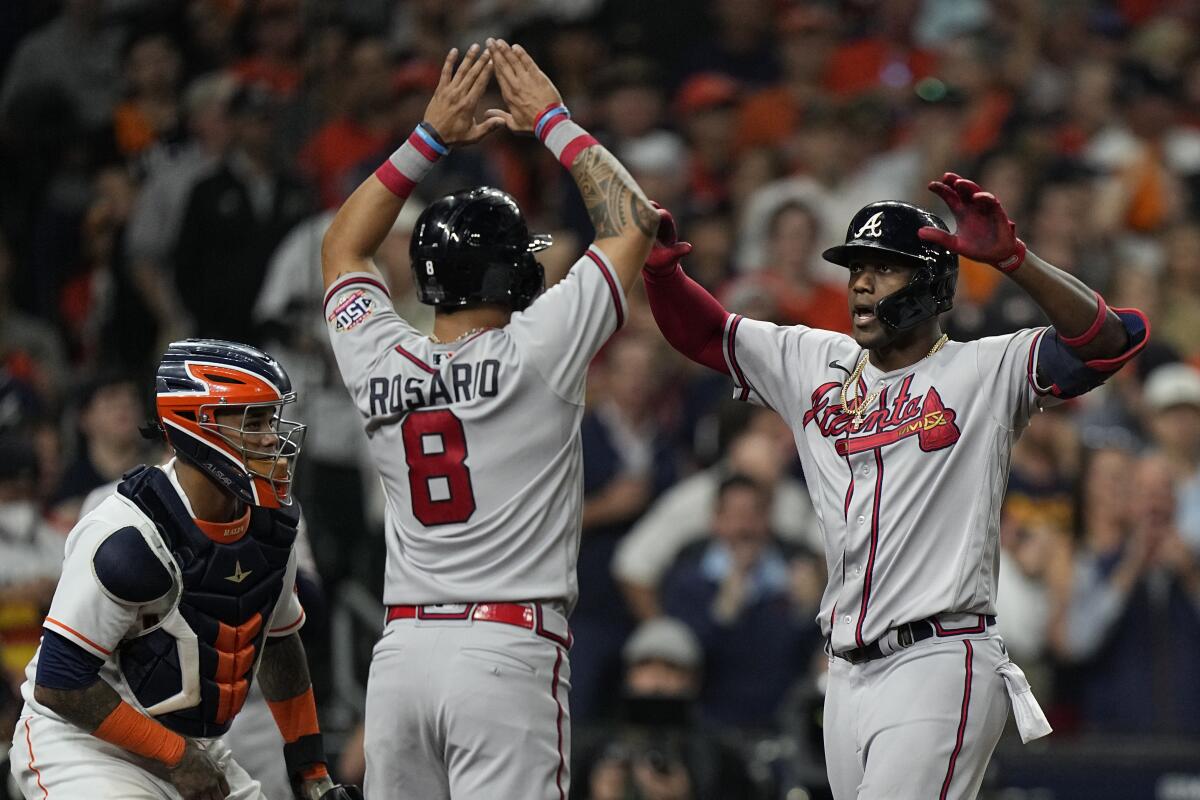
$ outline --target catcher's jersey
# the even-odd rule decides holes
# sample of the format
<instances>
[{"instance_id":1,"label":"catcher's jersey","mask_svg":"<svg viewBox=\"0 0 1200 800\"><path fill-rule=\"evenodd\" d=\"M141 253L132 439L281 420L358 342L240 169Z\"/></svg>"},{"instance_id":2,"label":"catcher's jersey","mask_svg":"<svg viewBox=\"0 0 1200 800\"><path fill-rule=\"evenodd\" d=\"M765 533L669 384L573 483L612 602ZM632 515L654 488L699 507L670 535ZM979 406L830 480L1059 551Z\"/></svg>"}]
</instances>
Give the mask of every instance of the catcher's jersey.
<instances>
[{"instance_id":1,"label":"catcher's jersey","mask_svg":"<svg viewBox=\"0 0 1200 800\"><path fill-rule=\"evenodd\" d=\"M1043 399L1033 372L1041 328L966 343L948 342L939 352L905 368L885 373L869 363L847 397L853 411L856 397L868 398L877 387L882 391L865 410L859 429L841 407L842 389L864 352L850 336L801 326L783 327L730 315L723 340L737 398L774 408L791 426L823 533L829 580L822 599L819 622L837 652L869 644L894 626L945 612L995 614L999 517L1008 476L1012 445Z\"/></svg>"},{"instance_id":2,"label":"catcher's jersey","mask_svg":"<svg viewBox=\"0 0 1200 800\"><path fill-rule=\"evenodd\" d=\"M586 371L592 356L624 320L627 306L619 281L604 253L592 246L561 281L500 329L488 329L451 343L435 344L395 314L386 289L376 276L356 272L339 278L326 295L325 309L334 351L345 383L364 421L370 449L386 494L387 558L385 604L433 604L490 601L560 600L572 607L577 595L575 568L579 544L582 504L582 455L579 429L583 411Z\"/></svg>"}]
</instances>

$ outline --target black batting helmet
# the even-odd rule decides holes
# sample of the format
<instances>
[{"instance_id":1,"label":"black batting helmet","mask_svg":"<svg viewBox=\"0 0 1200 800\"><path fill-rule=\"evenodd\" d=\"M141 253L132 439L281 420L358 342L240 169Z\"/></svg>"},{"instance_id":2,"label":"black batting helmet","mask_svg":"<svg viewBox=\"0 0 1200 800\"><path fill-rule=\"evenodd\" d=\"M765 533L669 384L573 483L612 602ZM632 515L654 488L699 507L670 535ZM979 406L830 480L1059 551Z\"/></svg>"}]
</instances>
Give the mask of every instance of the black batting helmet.
<instances>
[{"instance_id":1,"label":"black batting helmet","mask_svg":"<svg viewBox=\"0 0 1200 800\"><path fill-rule=\"evenodd\" d=\"M411 240L410 253L419 300L423 303L441 307L456 307L480 302L505 304L517 312L525 308L544 290L544 270L532 254L551 246L549 235L530 235L517 202L505 192L489 187L479 187L446 196L428 206L418 218Z\"/></svg>"},{"instance_id":2,"label":"black batting helmet","mask_svg":"<svg viewBox=\"0 0 1200 800\"><path fill-rule=\"evenodd\" d=\"M878 301L875 312L878 319L890 328L901 331L912 328L921 322L951 309L958 275L958 257L951 251L920 238L917 231L928 226L949 231L943 220L923 209L901 201L883 201L867 205L855 214L847 230L845 244L824 250L823 257L833 263L848 267L855 263L882 262L914 267L915 271L907 286Z\"/></svg>"}]
</instances>

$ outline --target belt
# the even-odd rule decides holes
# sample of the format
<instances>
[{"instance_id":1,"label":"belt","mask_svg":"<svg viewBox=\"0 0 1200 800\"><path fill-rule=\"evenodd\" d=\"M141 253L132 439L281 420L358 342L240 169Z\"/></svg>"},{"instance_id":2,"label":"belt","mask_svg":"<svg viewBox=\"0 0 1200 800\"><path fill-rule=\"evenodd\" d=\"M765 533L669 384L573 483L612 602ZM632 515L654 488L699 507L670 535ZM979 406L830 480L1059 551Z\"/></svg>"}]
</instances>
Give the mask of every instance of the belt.
<instances>
[{"instance_id":1,"label":"belt","mask_svg":"<svg viewBox=\"0 0 1200 800\"><path fill-rule=\"evenodd\" d=\"M431 605L388 605L386 618L388 622L398 619L441 620L449 621L468 620L499 623L530 630L564 647L570 647L571 637L569 629L564 636L546 628L542 604L538 602L517 603L509 602L476 603Z\"/></svg>"},{"instance_id":2,"label":"belt","mask_svg":"<svg viewBox=\"0 0 1200 800\"><path fill-rule=\"evenodd\" d=\"M989 627L995 624L995 615L978 615L978 625L961 628L944 628L935 617L904 624L894 628L882 637L866 645L833 654L853 664L857 664L885 657L895 651L884 652L878 643L892 633L896 632L897 649L906 648L917 642L936 636L945 637L967 634L982 633Z\"/></svg>"}]
</instances>

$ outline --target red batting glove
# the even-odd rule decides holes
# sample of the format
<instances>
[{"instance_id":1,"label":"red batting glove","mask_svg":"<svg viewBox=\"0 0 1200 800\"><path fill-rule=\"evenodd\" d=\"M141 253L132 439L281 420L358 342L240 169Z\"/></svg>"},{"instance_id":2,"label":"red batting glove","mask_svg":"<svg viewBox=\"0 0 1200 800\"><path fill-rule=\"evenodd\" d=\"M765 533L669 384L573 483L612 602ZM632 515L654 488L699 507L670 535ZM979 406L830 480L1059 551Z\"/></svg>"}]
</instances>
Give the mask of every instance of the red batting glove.
<instances>
[{"instance_id":1,"label":"red batting glove","mask_svg":"<svg viewBox=\"0 0 1200 800\"><path fill-rule=\"evenodd\" d=\"M1011 273L1019 267L1025 258L1026 246L1015 234L1015 226L994 195L984 191L977 184L954 173L945 173L940 180L930 182L928 188L946 203L956 219L956 232L952 234L929 225L917 232L921 239L931 242L972 260L991 264L1005 273Z\"/></svg>"},{"instance_id":2,"label":"red batting glove","mask_svg":"<svg viewBox=\"0 0 1200 800\"><path fill-rule=\"evenodd\" d=\"M681 259L692 251L692 245L687 242L679 242L675 220L671 213L656 202L652 202L653 207L657 210L660 220L655 241L644 265L644 269L654 274L665 274L673 271Z\"/></svg>"}]
</instances>

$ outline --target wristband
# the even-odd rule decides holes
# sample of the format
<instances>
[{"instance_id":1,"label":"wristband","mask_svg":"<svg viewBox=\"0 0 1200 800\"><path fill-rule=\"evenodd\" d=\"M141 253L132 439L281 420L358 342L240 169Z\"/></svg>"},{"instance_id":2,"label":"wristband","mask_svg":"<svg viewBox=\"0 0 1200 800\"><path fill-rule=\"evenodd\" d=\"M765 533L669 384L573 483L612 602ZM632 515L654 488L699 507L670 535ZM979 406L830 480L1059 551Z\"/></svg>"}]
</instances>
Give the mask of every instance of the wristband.
<instances>
[{"instance_id":1,"label":"wristband","mask_svg":"<svg viewBox=\"0 0 1200 800\"><path fill-rule=\"evenodd\" d=\"M389 191L403 199L408 197L416 185L448 150L427 123L420 123L401 146L374 173Z\"/></svg>"},{"instance_id":2,"label":"wristband","mask_svg":"<svg viewBox=\"0 0 1200 800\"><path fill-rule=\"evenodd\" d=\"M305 736L320 733L313 692L311 685L306 691L289 699L277 701L268 701L268 705L285 743L291 743Z\"/></svg>"},{"instance_id":3,"label":"wristband","mask_svg":"<svg viewBox=\"0 0 1200 800\"><path fill-rule=\"evenodd\" d=\"M1072 347L1077 347L1088 344L1099 334L1107 315L1108 308L1106 302L1099 292L1094 292L1098 305L1097 314L1092 324L1082 333L1076 336L1064 336L1060 330L1058 334L1058 339L1062 344Z\"/></svg>"},{"instance_id":4,"label":"wristband","mask_svg":"<svg viewBox=\"0 0 1200 800\"><path fill-rule=\"evenodd\" d=\"M182 758L186 744L184 738L153 719L139 712L126 701L121 701L91 734L97 738L141 756L158 761L169 767L175 767Z\"/></svg>"},{"instance_id":5,"label":"wristband","mask_svg":"<svg viewBox=\"0 0 1200 800\"><path fill-rule=\"evenodd\" d=\"M1013 272L1023 264L1027 252L1027 248L1025 244L1020 238L1015 238L1016 249L1013 254L994 265L1004 274L1009 274Z\"/></svg>"},{"instance_id":6,"label":"wristband","mask_svg":"<svg viewBox=\"0 0 1200 800\"><path fill-rule=\"evenodd\" d=\"M534 131L541 142L550 150L563 166L569 169L574 161L583 150L598 144L596 140L581 127L570 119L569 111L561 103L546 107L535 119Z\"/></svg>"}]
</instances>

